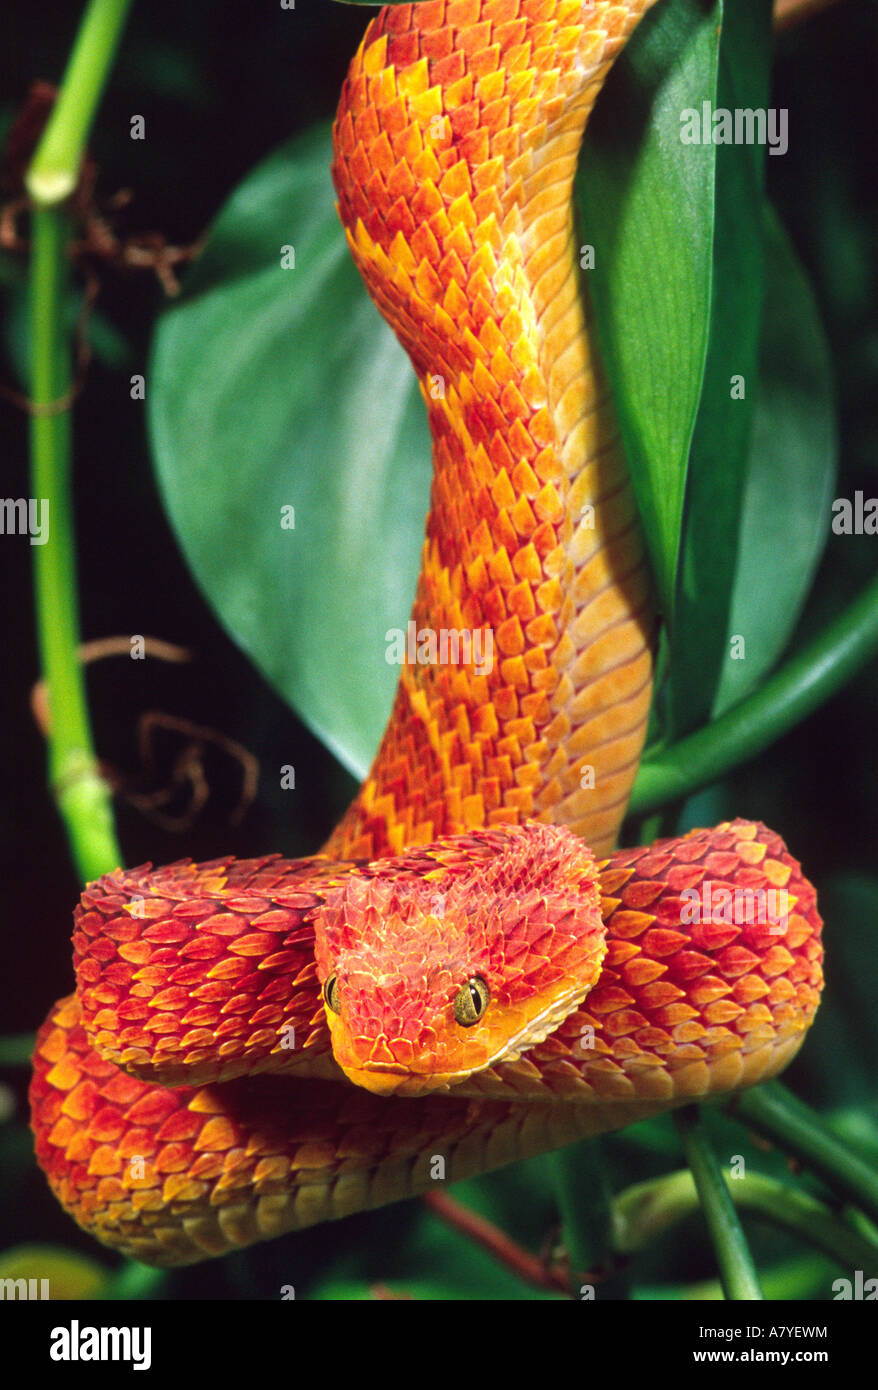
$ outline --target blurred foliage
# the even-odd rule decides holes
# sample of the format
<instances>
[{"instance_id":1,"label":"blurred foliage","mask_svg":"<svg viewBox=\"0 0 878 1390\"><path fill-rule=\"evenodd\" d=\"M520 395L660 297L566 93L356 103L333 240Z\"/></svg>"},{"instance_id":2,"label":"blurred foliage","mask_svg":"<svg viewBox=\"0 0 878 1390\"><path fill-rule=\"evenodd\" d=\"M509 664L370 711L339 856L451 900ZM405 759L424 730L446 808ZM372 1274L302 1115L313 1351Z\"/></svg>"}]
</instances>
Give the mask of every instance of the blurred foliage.
<instances>
[{"instance_id":1,"label":"blurred foliage","mask_svg":"<svg viewBox=\"0 0 878 1390\"><path fill-rule=\"evenodd\" d=\"M88 677L99 750L133 788L144 787L135 731L141 711L156 707L216 728L252 749L264 765L257 799L240 826L229 824L235 771L211 767L211 800L182 837L148 822L120 796L119 827L128 862L316 849L355 787L309 726L361 771L390 701L389 668L368 670L368 642L342 648L343 622L400 626L407 616L427 487L428 445L414 391L362 295L332 220L325 135L310 128L332 114L343 74L368 16L323 0L297 0L296 11L247 10L229 0L137 5L93 140L101 197L131 187L133 200L115 215L120 233L158 229L174 244L194 243L213 222L213 236L149 350L163 295L153 277L98 264L101 290L91 335L94 360L75 413L79 548L85 637L142 631L191 646L191 666L102 662ZM717 571L677 610L691 649L714 653L675 692L676 727L740 696L772 663L835 616L875 567L875 538L829 534L835 399L839 448L838 496L876 492L878 327L875 322L874 7L852 0L784 35L775 51L770 102L790 111L790 151L766 161L767 195L780 220L767 223L765 293L751 429L733 436L727 409L699 413L689 467L716 488L728 438L740 484L723 489L719 537L743 505L741 545L717 550ZM736 814L760 817L782 833L819 887L827 929L827 991L811 1036L785 1079L863 1153L878 1157L874 963L878 941L878 818L875 813L878 677L874 664L840 695L759 759L678 810L679 828ZM7 1261L39 1241L41 1264L69 1260L70 1278L104 1278L103 1289L142 1296L276 1298L291 1283L299 1297L372 1297L377 1285L402 1296L467 1298L540 1296L415 1202L352 1218L185 1271L155 1276L119 1264L69 1223L34 1167L24 1104L26 1072L10 1066L0 1148L7 1193L0 1220ZM2 1032L31 1031L52 1001L70 989L70 910L78 890L43 782L43 752L27 706L36 671L27 544L1 546L7 649L16 653L3 686L2 966L9 981ZM535 1252L557 1237L556 1175L548 1158L455 1187L453 1194ZM700 1220L674 1227L599 1289L599 1297L716 1297L715 1262ZM16 41L0 53L0 125L7 127L32 78L59 75L75 28L78 7L53 0L35 10L17 6ZM834 1266L767 1226L745 1222L768 1297L830 1298ZM755 266L763 208L740 190L760 173L737 164L725 193L720 157L713 271L734 279L738 256ZM680 1146L666 1117L599 1141L614 1192L681 1165ZM753 352L753 304L727 283L712 309L706 383L722 381L730 360ZM25 361L22 259L0 252L4 376L14 381ZM741 1154L751 1170L784 1177L787 1161L716 1110L707 1119L721 1162ZM8 408L0 417L10 496L26 493L25 418ZM286 296L265 293L282 243L320 251L321 280L290 271ZM260 554L252 530L286 503L308 508L309 523ZM128 393L133 371L145 371L159 476L175 531L162 514L148 458L144 414ZM763 79L752 32L728 36L744 56L718 79L752 93ZM701 384L696 320L701 296L671 328L686 339L686 391ZM658 276L684 211L671 202L648 236ZM744 664L718 660L718 613L749 640ZM678 511L656 478L646 481L666 519ZM690 519L715 495L689 481ZM282 764L295 763L297 792L280 792ZM132 114L146 115L147 140L128 138ZM705 574L704 536L696 537L692 575ZM677 439L693 410L676 399ZM663 523L661 546L677 545L673 524ZM276 691L296 697L301 723ZM779 527L765 527L770 502Z\"/></svg>"}]
</instances>

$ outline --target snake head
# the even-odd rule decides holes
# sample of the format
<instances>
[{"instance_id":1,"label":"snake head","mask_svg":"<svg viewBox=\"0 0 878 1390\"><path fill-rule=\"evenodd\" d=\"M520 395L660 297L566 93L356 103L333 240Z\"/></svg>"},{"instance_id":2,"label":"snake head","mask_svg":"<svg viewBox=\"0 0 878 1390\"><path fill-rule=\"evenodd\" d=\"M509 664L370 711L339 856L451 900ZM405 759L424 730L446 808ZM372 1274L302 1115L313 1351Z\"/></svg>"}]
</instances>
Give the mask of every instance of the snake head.
<instances>
[{"instance_id":1,"label":"snake head","mask_svg":"<svg viewBox=\"0 0 878 1390\"><path fill-rule=\"evenodd\" d=\"M597 865L585 843L567 830L532 823L471 835L463 850L438 842L399 859L378 861L351 877L328 898L315 918L316 958L335 1059L349 1079L375 1093L412 1095L451 1087L479 1071L513 1059L545 1038L583 999L598 977L606 948Z\"/></svg>"}]
</instances>

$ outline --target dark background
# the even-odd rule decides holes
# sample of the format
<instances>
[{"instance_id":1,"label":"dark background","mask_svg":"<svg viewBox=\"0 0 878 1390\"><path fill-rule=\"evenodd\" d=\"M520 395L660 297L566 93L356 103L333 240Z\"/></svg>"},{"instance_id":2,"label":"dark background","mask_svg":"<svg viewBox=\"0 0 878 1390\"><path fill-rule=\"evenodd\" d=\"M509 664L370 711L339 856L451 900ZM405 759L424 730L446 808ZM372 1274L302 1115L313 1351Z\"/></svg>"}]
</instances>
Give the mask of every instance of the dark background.
<instances>
[{"instance_id":1,"label":"dark background","mask_svg":"<svg viewBox=\"0 0 878 1390\"><path fill-rule=\"evenodd\" d=\"M316 850L353 791L353 784L241 655L195 589L160 508L149 462L143 405L129 401L129 375L145 369L151 330L164 298L155 276L103 267L88 381L75 407L75 491L83 638L142 633L185 644L197 657L189 667L108 659L88 673L97 752L137 791L159 786L181 744L169 741L160 775L151 781L137 758L136 723L142 710L159 709L235 738L266 764L294 763L310 797L289 799L266 777L240 826L228 824L239 791L235 766L220 754L209 757L209 803L184 834L169 834L117 797L118 830L127 862ZM343 75L371 11L321 0L300 0L292 13L273 3L150 0L135 6L92 140L100 200L125 187L134 197L117 221L120 232L158 231L176 245L195 241L244 174L288 135L332 114ZM767 160L769 191L810 275L833 354L841 437L840 496L877 494L875 266L875 6L851 0L796 28L778 40L772 104L790 109L790 153ZM878 766L878 671L874 662L845 691L708 799L711 821L729 812L760 818L779 829L825 895L829 991L812 1039L786 1079L819 1106L874 1107L849 1059L875 1039L875 922L878 828L875 801ZM70 914L78 892L63 830L46 791L44 749L29 710L29 692L38 675L31 591L31 551L24 537L6 537L0 547L2 650L0 849L0 966L5 987L0 1033L32 1033L54 999L70 991ZM342 1277L385 1277L403 1240L416 1249L420 1240L410 1206L328 1227L174 1277L167 1287L177 1296L275 1296L294 1266L303 1284L331 1266ZM60 1211L32 1162L23 1104L26 1070L3 1073L20 1103L13 1122L3 1126L4 1191L0 1246L43 1239L95 1254L97 1249ZM63 0L8 7L0 65L0 119L4 131L35 78L59 79L82 8ZM874 571L876 539L832 537L796 641L817 631ZM3 381L21 387L23 258L1 253ZM25 416L0 401L0 440L5 496L28 496ZM664 1275L708 1278L713 1268L700 1236L684 1247L666 1246ZM146 118L146 140L129 139L130 116ZM536 1239L552 1218L540 1206L530 1217ZM339 1265L338 1248L356 1252Z\"/></svg>"}]
</instances>

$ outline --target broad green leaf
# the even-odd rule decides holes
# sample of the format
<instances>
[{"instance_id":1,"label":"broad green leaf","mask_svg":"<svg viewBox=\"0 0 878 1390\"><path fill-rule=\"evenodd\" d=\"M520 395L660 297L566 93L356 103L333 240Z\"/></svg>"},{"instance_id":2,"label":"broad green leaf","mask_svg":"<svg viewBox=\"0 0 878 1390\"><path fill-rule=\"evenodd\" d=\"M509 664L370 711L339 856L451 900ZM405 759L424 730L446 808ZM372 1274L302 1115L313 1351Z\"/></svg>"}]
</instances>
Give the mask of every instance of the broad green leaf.
<instances>
[{"instance_id":1,"label":"broad green leaf","mask_svg":"<svg viewBox=\"0 0 878 1390\"><path fill-rule=\"evenodd\" d=\"M707 362L690 455L671 655L666 722L667 736L679 737L704 723L708 718L728 650L726 640L755 393L763 285L763 220L764 145L741 142L716 146L716 213L713 250L713 282ZM748 5L726 5L720 44L717 106L725 111L766 109L769 96L769 71L772 37L770 0L754 0Z\"/></svg>"},{"instance_id":2,"label":"broad green leaf","mask_svg":"<svg viewBox=\"0 0 878 1390\"><path fill-rule=\"evenodd\" d=\"M766 292L753 425L747 468L737 563L732 591L725 661L713 711L718 716L756 688L784 651L796 625L829 534L837 452L830 356L810 287L784 229L770 209L765 212ZM731 659L731 637L744 637L744 659Z\"/></svg>"},{"instance_id":3,"label":"broad green leaf","mask_svg":"<svg viewBox=\"0 0 878 1390\"><path fill-rule=\"evenodd\" d=\"M662 606L669 621L672 616L688 456L704 371L710 308L714 206L715 145L683 143L681 113L716 99L721 1L677 0L647 14L610 76L587 131L577 184L582 241L595 247L595 269L585 274L594 299L605 356Z\"/></svg>"},{"instance_id":4,"label":"broad green leaf","mask_svg":"<svg viewBox=\"0 0 878 1390\"><path fill-rule=\"evenodd\" d=\"M405 626L414 587L429 486L429 446L425 416L408 363L367 297L350 260L333 206L328 133L322 130L285 146L245 179L220 215L180 300L163 318L156 333L148 398L153 450L164 503L194 576L227 630L286 699L356 776L365 775L390 709L397 671L385 662L387 628ZM683 69L715 65L716 35L695 0L680 0L665 11L677 19L645 35L647 60L629 72L613 101L627 112L633 83L646 87L645 105L677 132ZM627 219L623 230L629 247L655 237L653 188L666 177L686 206L687 240L712 188L712 148L687 147L651 134L645 175L635 181L640 231ZM694 281L688 248L685 275L669 275L674 291L683 295L682 329L692 335ZM697 156L684 162L690 197L670 178L682 148ZM281 507L295 507L295 530L281 529ZM295 269L280 269L283 246L295 247ZM666 395L676 404L687 392L668 385ZM693 104L706 88L690 81ZM625 145L612 158L634 157ZM664 83L663 64L676 74Z\"/></svg>"},{"instance_id":5,"label":"broad green leaf","mask_svg":"<svg viewBox=\"0 0 878 1390\"><path fill-rule=\"evenodd\" d=\"M391 707L398 671L385 660L387 628L405 627L414 591L429 488L430 445L424 410L409 362L367 296L347 249L334 205L329 128L323 127L281 147L243 181L220 214L179 301L161 320L155 337L148 395L152 445L163 500L193 575L225 627L268 679L356 776L365 775ZM281 268L282 247L293 247L295 268ZM284 507L294 507L295 529L281 528Z\"/></svg>"}]
</instances>

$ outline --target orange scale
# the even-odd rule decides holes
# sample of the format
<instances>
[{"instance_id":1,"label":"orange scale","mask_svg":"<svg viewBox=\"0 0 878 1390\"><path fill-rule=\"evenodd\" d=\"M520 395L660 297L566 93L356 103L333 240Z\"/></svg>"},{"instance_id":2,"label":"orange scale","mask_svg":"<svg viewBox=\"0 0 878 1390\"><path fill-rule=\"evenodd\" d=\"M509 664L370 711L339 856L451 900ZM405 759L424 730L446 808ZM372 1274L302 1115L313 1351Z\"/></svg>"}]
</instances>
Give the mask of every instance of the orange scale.
<instances>
[{"instance_id":1,"label":"orange scale","mask_svg":"<svg viewBox=\"0 0 878 1390\"><path fill-rule=\"evenodd\" d=\"M129 1198L132 1209L136 1212L155 1211L160 1211L165 1204L165 1200L161 1189L156 1187L148 1190L135 1190L131 1192Z\"/></svg>"},{"instance_id":2,"label":"orange scale","mask_svg":"<svg viewBox=\"0 0 878 1390\"><path fill-rule=\"evenodd\" d=\"M160 1087L148 1087L145 1091L126 1113L125 1118L128 1125L153 1127L164 1122L168 1116L178 1109L180 1102L177 1092ZM138 1089L143 1090L144 1083L138 1082ZM145 1128L142 1134L146 1135Z\"/></svg>"},{"instance_id":3,"label":"orange scale","mask_svg":"<svg viewBox=\"0 0 878 1390\"><path fill-rule=\"evenodd\" d=\"M638 1001L640 1007L651 1011L661 1009L678 1001L683 995L683 991L667 981L659 981L645 985L639 990Z\"/></svg>"},{"instance_id":4,"label":"orange scale","mask_svg":"<svg viewBox=\"0 0 878 1390\"><path fill-rule=\"evenodd\" d=\"M630 941L613 940L607 953L606 964L611 967L620 968L625 985L630 988L644 989L666 973L666 967L658 962L642 956L639 946ZM679 993L674 986L669 986L674 994ZM641 997L647 998L645 991Z\"/></svg>"},{"instance_id":5,"label":"orange scale","mask_svg":"<svg viewBox=\"0 0 878 1390\"><path fill-rule=\"evenodd\" d=\"M505 71L499 70L500 60L500 46L495 42L470 55L469 69L476 81L476 94L480 101L492 100L502 94L505 81ZM481 86L486 80L499 75L501 80L486 91Z\"/></svg>"},{"instance_id":6,"label":"orange scale","mask_svg":"<svg viewBox=\"0 0 878 1390\"><path fill-rule=\"evenodd\" d=\"M283 1155L274 1155L259 1160L253 1171L252 1180L257 1189L272 1183L284 1183L289 1173L290 1167L288 1160Z\"/></svg>"},{"instance_id":7,"label":"orange scale","mask_svg":"<svg viewBox=\"0 0 878 1390\"><path fill-rule=\"evenodd\" d=\"M704 1041L710 1062L743 1050L743 1039L725 1030L716 1030L720 1035L713 1039L712 1029Z\"/></svg>"},{"instance_id":8,"label":"orange scale","mask_svg":"<svg viewBox=\"0 0 878 1390\"><path fill-rule=\"evenodd\" d=\"M475 130L479 124L478 118L479 104L473 101L474 85L474 77L472 73L465 73L463 77L446 87L443 94L443 103L455 138L459 139L461 135ZM460 118L464 113L464 125L461 129ZM475 109L476 120L472 119L473 108Z\"/></svg>"},{"instance_id":9,"label":"orange scale","mask_svg":"<svg viewBox=\"0 0 878 1390\"><path fill-rule=\"evenodd\" d=\"M66 1094L61 1107L61 1113L78 1122L85 1122L92 1116L99 1102L99 1091L93 1081L87 1080L79 1084Z\"/></svg>"},{"instance_id":10,"label":"orange scale","mask_svg":"<svg viewBox=\"0 0 878 1390\"><path fill-rule=\"evenodd\" d=\"M673 893L678 894L701 883L705 875L704 867L700 865L684 865L672 865L667 874L666 883ZM647 885L655 891L661 891L661 885Z\"/></svg>"},{"instance_id":11,"label":"orange scale","mask_svg":"<svg viewBox=\"0 0 878 1390\"><path fill-rule=\"evenodd\" d=\"M189 1173L194 1178L207 1180L220 1178L223 1171L224 1158L223 1154L214 1152L208 1152L195 1155L192 1159Z\"/></svg>"},{"instance_id":12,"label":"orange scale","mask_svg":"<svg viewBox=\"0 0 878 1390\"><path fill-rule=\"evenodd\" d=\"M214 959L224 955L227 948L220 938L212 936L194 939L181 948L179 954L187 961L204 961Z\"/></svg>"},{"instance_id":13,"label":"orange scale","mask_svg":"<svg viewBox=\"0 0 878 1390\"><path fill-rule=\"evenodd\" d=\"M768 998L773 1005L782 1003L796 997L796 987L788 977L781 977L772 983Z\"/></svg>"},{"instance_id":14,"label":"orange scale","mask_svg":"<svg viewBox=\"0 0 878 1390\"><path fill-rule=\"evenodd\" d=\"M614 1038L633 1033L647 1026L647 1020L642 1013L632 1009L620 1009L606 1016L603 1022L603 1030L607 1036Z\"/></svg>"},{"instance_id":15,"label":"orange scale","mask_svg":"<svg viewBox=\"0 0 878 1390\"><path fill-rule=\"evenodd\" d=\"M181 1027L185 1027L189 1030L200 1030L210 1028L216 1022L218 1012L216 1006L211 1004L197 1006L186 1013L180 1020ZM191 1034L188 1032L181 1041L181 1046L190 1046L197 1040L201 1040L196 1031Z\"/></svg>"},{"instance_id":16,"label":"orange scale","mask_svg":"<svg viewBox=\"0 0 878 1390\"><path fill-rule=\"evenodd\" d=\"M480 105L479 124L489 134L491 159L505 163L518 155L520 137L518 129L510 123L511 103L508 93Z\"/></svg>"},{"instance_id":17,"label":"orange scale","mask_svg":"<svg viewBox=\"0 0 878 1390\"><path fill-rule=\"evenodd\" d=\"M161 1174L181 1173L187 1171L191 1161L192 1153L191 1146L187 1143L167 1143L158 1150L152 1162L152 1167L156 1173Z\"/></svg>"},{"instance_id":18,"label":"orange scale","mask_svg":"<svg viewBox=\"0 0 878 1390\"><path fill-rule=\"evenodd\" d=\"M112 941L128 941L144 933L136 914L127 912L123 915L105 920L101 934L104 939Z\"/></svg>"},{"instance_id":19,"label":"orange scale","mask_svg":"<svg viewBox=\"0 0 878 1390\"><path fill-rule=\"evenodd\" d=\"M687 945L687 937L678 932L663 928L652 928L643 936L642 945L643 951L653 957L661 959L674 955Z\"/></svg>"},{"instance_id":20,"label":"orange scale","mask_svg":"<svg viewBox=\"0 0 878 1390\"><path fill-rule=\"evenodd\" d=\"M487 154L490 148L489 141L489 132L483 128L480 103L472 100L468 100L449 113L449 120L454 137L459 147L473 139L477 140L479 150Z\"/></svg>"},{"instance_id":21,"label":"orange scale","mask_svg":"<svg viewBox=\"0 0 878 1390\"><path fill-rule=\"evenodd\" d=\"M87 1134L81 1130L76 1130L66 1145L64 1153L65 1162L69 1164L81 1164L88 1165L95 1146ZM112 1149L111 1145L104 1145L103 1147Z\"/></svg>"},{"instance_id":22,"label":"orange scale","mask_svg":"<svg viewBox=\"0 0 878 1390\"><path fill-rule=\"evenodd\" d=\"M54 1124L49 1131L49 1143L55 1148L66 1148L80 1133L73 1120L64 1116ZM48 1101L43 1112L43 1126L50 1125L51 1121L51 1109Z\"/></svg>"},{"instance_id":23,"label":"orange scale","mask_svg":"<svg viewBox=\"0 0 878 1390\"><path fill-rule=\"evenodd\" d=\"M144 1032L151 1037L157 1037L170 1035L178 1033L180 1028L180 1017L175 1014L166 1013L156 1015L144 1024Z\"/></svg>"},{"instance_id":24,"label":"orange scale","mask_svg":"<svg viewBox=\"0 0 878 1390\"><path fill-rule=\"evenodd\" d=\"M773 1038L775 1030L771 1010L764 1005L758 1004L751 1004L742 1016L736 1021L735 1030L739 1035L751 1035L755 1030L765 1027L769 1029L769 1037Z\"/></svg>"},{"instance_id":25,"label":"orange scale","mask_svg":"<svg viewBox=\"0 0 878 1390\"><path fill-rule=\"evenodd\" d=\"M74 1063L70 1057L65 1055L48 1073L46 1077L46 1082L49 1086L61 1091L72 1091L80 1082L82 1073L80 1068Z\"/></svg>"},{"instance_id":26,"label":"orange scale","mask_svg":"<svg viewBox=\"0 0 878 1390\"><path fill-rule=\"evenodd\" d=\"M702 1015L706 1022L712 1025L719 1025L731 1022L740 1016L743 1011L742 1005L730 999L719 999L703 1008Z\"/></svg>"},{"instance_id":27,"label":"orange scale","mask_svg":"<svg viewBox=\"0 0 878 1390\"><path fill-rule=\"evenodd\" d=\"M197 1116L186 1110L179 1110L170 1115L164 1123L157 1129L155 1137L159 1144L181 1144L194 1138L198 1133L202 1123Z\"/></svg>"},{"instance_id":28,"label":"orange scale","mask_svg":"<svg viewBox=\"0 0 878 1390\"><path fill-rule=\"evenodd\" d=\"M447 0L445 11L445 21L448 25L463 28L468 28L475 25L482 17L482 0Z\"/></svg>"},{"instance_id":29,"label":"orange scale","mask_svg":"<svg viewBox=\"0 0 878 1390\"><path fill-rule=\"evenodd\" d=\"M656 878L663 881L674 860L670 854L651 852L647 848L645 853L632 855L638 867L638 878Z\"/></svg>"},{"instance_id":30,"label":"orange scale","mask_svg":"<svg viewBox=\"0 0 878 1390\"><path fill-rule=\"evenodd\" d=\"M690 1043L688 1044L674 1045L667 1057L666 1066L672 1072L686 1066L694 1062L703 1064L705 1060L703 1049L697 1044Z\"/></svg>"},{"instance_id":31,"label":"orange scale","mask_svg":"<svg viewBox=\"0 0 878 1390\"><path fill-rule=\"evenodd\" d=\"M107 1206L113 1203L120 1203L127 1202L127 1191L123 1184L116 1178L112 1176L101 1177L98 1183L94 1195L98 1206Z\"/></svg>"},{"instance_id":32,"label":"orange scale","mask_svg":"<svg viewBox=\"0 0 878 1390\"><path fill-rule=\"evenodd\" d=\"M143 1088L143 1082L120 1071L116 1071L114 1075L101 1088L102 1097L110 1104L125 1107L132 1105L138 1098Z\"/></svg>"},{"instance_id":33,"label":"orange scale","mask_svg":"<svg viewBox=\"0 0 878 1390\"><path fill-rule=\"evenodd\" d=\"M762 973L768 980L776 976L787 973L794 966L794 958L782 945L777 945L764 954L760 967Z\"/></svg>"},{"instance_id":34,"label":"orange scale","mask_svg":"<svg viewBox=\"0 0 878 1390\"><path fill-rule=\"evenodd\" d=\"M162 1203L169 1204L175 1202L196 1203L203 1199L207 1191L206 1184L194 1180L189 1174L175 1174L167 1178L162 1189Z\"/></svg>"},{"instance_id":35,"label":"orange scale","mask_svg":"<svg viewBox=\"0 0 878 1390\"><path fill-rule=\"evenodd\" d=\"M706 1033L706 1029L698 1020L693 1019L677 1025L673 1028L673 1038L676 1043L691 1043L702 1039Z\"/></svg>"},{"instance_id":36,"label":"orange scale","mask_svg":"<svg viewBox=\"0 0 878 1390\"><path fill-rule=\"evenodd\" d=\"M613 986L598 983L592 990L587 999L589 1012L600 1018L614 1011L634 1004L634 997L619 986Z\"/></svg>"},{"instance_id":37,"label":"orange scale","mask_svg":"<svg viewBox=\"0 0 878 1390\"><path fill-rule=\"evenodd\" d=\"M192 1141L192 1149L198 1151L223 1152L236 1146L239 1141L237 1129L229 1119L222 1115L215 1115L203 1125L197 1137Z\"/></svg>"},{"instance_id":38,"label":"orange scale","mask_svg":"<svg viewBox=\"0 0 878 1390\"><path fill-rule=\"evenodd\" d=\"M118 948L118 954L126 961L138 965L144 965L152 959L152 949L147 942L139 940L124 944Z\"/></svg>"},{"instance_id":39,"label":"orange scale","mask_svg":"<svg viewBox=\"0 0 878 1390\"><path fill-rule=\"evenodd\" d=\"M447 51L441 56L431 54L425 40L432 36L422 35L422 50L428 53L434 59L430 68L430 79L432 84L447 90L466 76L466 59L464 53L451 47L447 47Z\"/></svg>"},{"instance_id":40,"label":"orange scale","mask_svg":"<svg viewBox=\"0 0 878 1390\"><path fill-rule=\"evenodd\" d=\"M321 1143L315 1142L299 1145L289 1161L291 1170L325 1169L336 1167L336 1145L332 1142Z\"/></svg>"},{"instance_id":41,"label":"orange scale","mask_svg":"<svg viewBox=\"0 0 878 1390\"><path fill-rule=\"evenodd\" d=\"M654 1016L655 1022L667 1028L674 1028L679 1024L684 1023L696 1016L698 1012L686 1003L678 1002L657 1009Z\"/></svg>"},{"instance_id":42,"label":"orange scale","mask_svg":"<svg viewBox=\"0 0 878 1390\"><path fill-rule=\"evenodd\" d=\"M736 981L732 994L733 999L736 1003L747 1006L754 1001L765 997L770 991L766 982L759 975L748 975Z\"/></svg>"},{"instance_id":43,"label":"orange scale","mask_svg":"<svg viewBox=\"0 0 878 1390\"><path fill-rule=\"evenodd\" d=\"M122 1167L121 1157L117 1149L111 1145L102 1145L94 1150L88 1162L87 1170L90 1176L115 1176Z\"/></svg>"}]
</instances>

